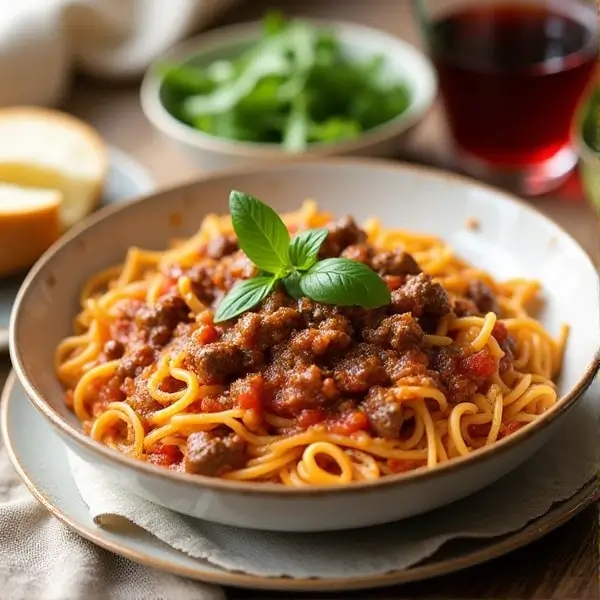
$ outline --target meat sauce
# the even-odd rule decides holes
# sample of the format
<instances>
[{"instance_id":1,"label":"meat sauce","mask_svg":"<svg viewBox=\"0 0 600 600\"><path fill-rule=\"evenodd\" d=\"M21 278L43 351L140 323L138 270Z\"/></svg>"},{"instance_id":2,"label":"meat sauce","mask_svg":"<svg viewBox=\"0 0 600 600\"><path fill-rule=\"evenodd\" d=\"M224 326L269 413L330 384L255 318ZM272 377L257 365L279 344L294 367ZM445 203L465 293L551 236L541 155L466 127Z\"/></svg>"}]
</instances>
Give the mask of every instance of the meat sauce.
<instances>
[{"instance_id":1,"label":"meat sauce","mask_svg":"<svg viewBox=\"0 0 600 600\"><path fill-rule=\"evenodd\" d=\"M245 425L274 432L263 417L267 412L290 424L276 433L294 433L312 427L322 427L335 434L350 435L361 431L389 439L398 438L407 424L403 408L392 389L399 385L433 386L443 391L451 404L467 400L478 391L485 394L497 362L485 349L474 353L426 344L425 334L435 332L439 319L449 314L482 314L500 309L492 291L482 282L474 282L465 297L452 301L442 286L422 271L412 256L402 251L377 252L366 243L366 235L349 216L330 225L328 236L321 248L320 258L342 256L367 263L385 280L391 292L391 304L375 310L321 304L306 298L294 300L278 288L258 307L229 322L216 327L209 312L193 322L185 303L170 286L152 307L135 302L123 305L110 333L112 339L105 346L100 360L119 360L115 375L97 390L96 403L100 408L115 400L126 400L142 417L160 408L147 392L145 383L162 351L176 347L184 352L183 367L196 373L201 383L225 386L223 394L198 400L187 409L191 412L215 412L237 407L250 411ZM186 454L175 447L158 445L149 458L150 462L207 475L219 475L244 465L247 457L244 441L231 431L215 431L190 434ZM166 278L174 283L179 275L187 275L199 300L214 308L235 281L254 275L254 268L232 239L221 239L200 250L197 265L186 271L172 267ZM513 343L504 325L496 324L493 334L510 362ZM393 473L415 466L392 460L388 466ZM166 383L168 391L175 391L177 383Z\"/></svg>"}]
</instances>

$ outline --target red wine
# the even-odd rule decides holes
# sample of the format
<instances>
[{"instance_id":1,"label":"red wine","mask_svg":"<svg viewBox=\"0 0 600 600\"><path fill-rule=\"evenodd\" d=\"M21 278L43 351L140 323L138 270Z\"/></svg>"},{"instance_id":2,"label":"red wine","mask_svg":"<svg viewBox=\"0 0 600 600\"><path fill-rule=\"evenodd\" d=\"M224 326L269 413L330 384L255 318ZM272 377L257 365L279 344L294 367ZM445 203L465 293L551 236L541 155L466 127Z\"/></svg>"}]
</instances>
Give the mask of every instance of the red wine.
<instances>
[{"instance_id":1,"label":"red wine","mask_svg":"<svg viewBox=\"0 0 600 600\"><path fill-rule=\"evenodd\" d=\"M459 149L492 163L510 166L540 163L552 157L569 143L571 120L579 99L591 76L598 56L597 42L593 25L574 12L557 12L556 8L540 4L502 4L473 7L446 15L432 25L431 46L450 127Z\"/></svg>"}]
</instances>

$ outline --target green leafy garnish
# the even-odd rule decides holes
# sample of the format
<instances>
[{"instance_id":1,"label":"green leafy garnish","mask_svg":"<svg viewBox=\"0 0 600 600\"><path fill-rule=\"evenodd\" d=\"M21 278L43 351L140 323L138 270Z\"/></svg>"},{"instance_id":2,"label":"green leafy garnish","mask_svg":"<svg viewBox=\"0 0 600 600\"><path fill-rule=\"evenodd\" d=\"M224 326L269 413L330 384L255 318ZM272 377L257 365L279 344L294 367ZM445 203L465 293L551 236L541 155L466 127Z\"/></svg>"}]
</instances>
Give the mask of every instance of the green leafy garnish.
<instances>
[{"instance_id":1,"label":"green leafy garnish","mask_svg":"<svg viewBox=\"0 0 600 600\"><path fill-rule=\"evenodd\" d=\"M406 84L385 71L386 61L383 56L376 56L366 61L358 60L349 54L333 31L298 20L287 20L279 13L270 13L264 19L262 37L235 58L223 58L206 65L193 58L183 64L164 64L158 69L162 78L161 97L167 110L179 120L194 128L215 136L239 141L281 144L288 152L302 152L312 143L328 143L356 138L364 132L400 115L411 104L411 94Z\"/></svg>"},{"instance_id":2,"label":"green leafy garnish","mask_svg":"<svg viewBox=\"0 0 600 600\"><path fill-rule=\"evenodd\" d=\"M259 270L261 274L237 284L231 289L218 306L214 318L215 323L231 319L251 309L267 297L280 281L289 295L296 299L306 296L318 302L343 306L361 306L367 308L375 308L390 303L390 292L380 276L363 263L345 258L330 258L319 261L318 256L320 249L328 234L327 229L314 229L301 232L291 240L288 230L279 215L271 208L254 197L239 191L231 191L229 203L233 227L240 247Z\"/></svg>"},{"instance_id":3,"label":"green leafy garnish","mask_svg":"<svg viewBox=\"0 0 600 600\"><path fill-rule=\"evenodd\" d=\"M390 303L390 292L377 273L363 263L346 258L328 258L317 263L300 278L299 285L305 295L318 302L343 306L358 305L367 308L374 308Z\"/></svg>"},{"instance_id":4,"label":"green leafy garnish","mask_svg":"<svg viewBox=\"0 0 600 600\"><path fill-rule=\"evenodd\" d=\"M290 266L289 252L290 236L285 224L274 210L254 197L234 190L230 195L229 206L233 227L241 247L252 262L261 270L275 274Z\"/></svg>"},{"instance_id":5,"label":"green leafy garnish","mask_svg":"<svg viewBox=\"0 0 600 600\"><path fill-rule=\"evenodd\" d=\"M214 317L214 321L217 322L228 320L244 312L249 308L261 302L271 292L276 281L276 278L272 276L259 276L239 282L234 286L220 303Z\"/></svg>"},{"instance_id":6,"label":"green leafy garnish","mask_svg":"<svg viewBox=\"0 0 600 600\"><path fill-rule=\"evenodd\" d=\"M298 234L292 241L289 247L289 254L291 263L296 267L296 269L301 271L310 269L316 261L318 253L322 245L328 234L327 228L315 229L306 230Z\"/></svg>"}]
</instances>

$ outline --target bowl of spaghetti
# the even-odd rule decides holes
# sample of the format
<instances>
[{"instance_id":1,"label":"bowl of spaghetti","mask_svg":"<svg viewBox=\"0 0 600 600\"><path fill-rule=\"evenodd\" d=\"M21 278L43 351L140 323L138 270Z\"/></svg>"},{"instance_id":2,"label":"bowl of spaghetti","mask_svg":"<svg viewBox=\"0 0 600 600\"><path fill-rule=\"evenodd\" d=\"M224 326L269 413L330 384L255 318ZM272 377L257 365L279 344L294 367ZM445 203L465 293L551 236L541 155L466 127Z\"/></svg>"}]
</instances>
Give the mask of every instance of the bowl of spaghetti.
<instances>
[{"instance_id":1,"label":"bowl of spaghetti","mask_svg":"<svg viewBox=\"0 0 600 600\"><path fill-rule=\"evenodd\" d=\"M504 193L461 178L422 168L358 159L332 159L222 174L102 211L66 235L35 266L20 291L11 323L11 357L28 396L73 452L109 473L115 481L142 497L184 514L236 526L284 531L316 531L361 527L408 517L451 503L502 477L547 443L591 382L600 362L598 275L588 256L566 232L525 204Z\"/></svg>"}]
</instances>

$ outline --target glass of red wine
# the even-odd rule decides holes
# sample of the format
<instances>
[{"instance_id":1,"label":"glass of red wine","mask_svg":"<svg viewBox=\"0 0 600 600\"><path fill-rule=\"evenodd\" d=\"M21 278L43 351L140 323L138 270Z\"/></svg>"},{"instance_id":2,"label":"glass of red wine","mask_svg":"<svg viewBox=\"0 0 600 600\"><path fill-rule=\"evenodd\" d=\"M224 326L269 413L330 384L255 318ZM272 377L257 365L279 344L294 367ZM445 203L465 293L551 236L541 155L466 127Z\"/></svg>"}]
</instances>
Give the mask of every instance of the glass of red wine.
<instances>
[{"instance_id":1,"label":"glass of red wine","mask_svg":"<svg viewBox=\"0 0 600 600\"><path fill-rule=\"evenodd\" d=\"M578 103L595 70L598 57L598 33L596 1L590 0L413 0L413 6L422 29L425 42L437 70L441 93L459 167L473 176L527 195L543 194L564 181L578 159L570 143L570 127Z\"/></svg>"}]
</instances>

